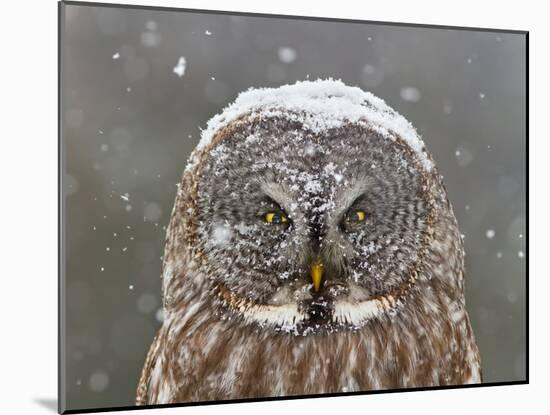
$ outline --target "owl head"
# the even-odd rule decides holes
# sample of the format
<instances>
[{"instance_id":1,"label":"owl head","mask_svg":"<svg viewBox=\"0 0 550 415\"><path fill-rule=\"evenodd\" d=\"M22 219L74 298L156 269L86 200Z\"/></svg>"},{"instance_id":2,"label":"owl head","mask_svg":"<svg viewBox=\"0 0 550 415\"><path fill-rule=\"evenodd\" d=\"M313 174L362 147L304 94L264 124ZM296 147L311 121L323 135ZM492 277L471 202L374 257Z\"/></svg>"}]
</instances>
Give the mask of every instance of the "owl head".
<instances>
[{"instance_id":1,"label":"owl head","mask_svg":"<svg viewBox=\"0 0 550 415\"><path fill-rule=\"evenodd\" d=\"M410 123L372 94L333 80L302 82L273 89L252 89L243 93L220 114L211 119L185 170L170 224L171 237L167 239L164 268L165 295L172 289L171 302L183 301L193 296L214 299L220 318L299 334L324 333L360 327L373 318L397 312L413 289L434 243L433 223L436 219L436 203L446 203L445 192L424 144Z\"/></svg>"}]
</instances>

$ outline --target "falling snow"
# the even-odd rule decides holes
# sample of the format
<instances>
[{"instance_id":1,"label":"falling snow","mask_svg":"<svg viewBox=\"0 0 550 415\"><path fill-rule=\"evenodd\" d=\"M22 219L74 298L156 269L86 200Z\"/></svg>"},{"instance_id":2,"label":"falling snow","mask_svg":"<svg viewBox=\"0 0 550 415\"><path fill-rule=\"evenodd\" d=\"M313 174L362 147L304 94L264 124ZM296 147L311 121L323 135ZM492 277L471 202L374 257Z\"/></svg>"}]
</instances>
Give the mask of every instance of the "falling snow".
<instances>
[{"instance_id":1,"label":"falling snow","mask_svg":"<svg viewBox=\"0 0 550 415\"><path fill-rule=\"evenodd\" d=\"M419 101L421 97L421 93L420 92L417 88L413 87L405 87L401 89L400 94L401 98L405 101L410 102L417 102Z\"/></svg>"},{"instance_id":2,"label":"falling snow","mask_svg":"<svg viewBox=\"0 0 550 415\"><path fill-rule=\"evenodd\" d=\"M109 383L109 375L105 371L99 370L91 375L89 379L89 388L94 392L102 392L108 387Z\"/></svg>"},{"instance_id":3,"label":"falling snow","mask_svg":"<svg viewBox=\"0 0 550 415\"><path fill-rule=\"evenodd\" d=\"M288 47L282 47L278 49L278 55L281 62L286 63L291 63L295 60L297 55L296 51L292 48Z\"/></svg>"},{"instance_id":4,"label":"falling snow","mask_svg":"<svg viewBox=\"0 0 550 415\"><path fill-rule=\"evenodd\" d=\"M223 245L227 243L231 239L232 233L228 226L222 224L222 225L219 224L214 226L211 235L211 243L216 246Z\"/></svg>"},{"instance_id":5,"label":"falling snow","mask_svg":"<svg viewBox=\"0 0 550 415\"><path fill-rule=\"evenodd\" d=\"M336 94L322 92L321 95L329 104L328 117L326 113L317 112L317 116L307 120L318 131L338 125L343 119L341 114L350 114L352 119L358 119L361 115L367 118L372 117L373 122L385 132L395 132L406 135L405 139L420 156L425 164L429 167L431 162L423 157L423 145L422 141L411 126L406 122L401 120L399 115L391 112L385 112L387 107L383 101L372 98L366 92L364 97L354 96L354 93L343 92L341 95ZM242 104L239 108L231 107L226 108L223 115L226 118L218 117L213 124L219 125L231 121L232 117L243 112L238 110L254 110L271 104L282 103L284 108L300 108L302 102L295 98L286 96L283 94L272 99L266 97L269 92L267 91L263 94L258 92L259 90L252 90L248 98L247 97L248 92L243 93L239 98ZM522 245L523 241L517 241L525 236L517 233L518 229L512 231L505 228L501 231L500 224L495 223L492 225L499 229L498 234L498 239L490 244L486 241L486 245L503 250L495 252L493 250L489 251L487 255L496 255L491 258L502 259L504 256L503 251L506 253L506 259L502 261L498 262L503 267L508 265L508 261L514 260L520 262L517 258L522 259L526 256L523 250L518 250ZM109 144L105 143L101 144L97 143L93 147L92 153L101 160L101 163L94 163L93 166L97 174L107 174L108 170L108 160L118 155L118 149L114 141L108 141ZM233 234L250 235L255 232L254 228L245 223L241 223L236 226L231 228L221 225L213 229L211 237L214 242L221 245L226 244L232 239ZM132 202L135 208L135 214L123 214L121 217L131 220L134 218L139 222L143 212L145 217L149 216L158 220L162 217L162 209L167 209L170 207L163 204L161 210L160 205L150 206L147 213L143 208L147 209L147 203L137 196L132 189ZM83 378L75 381L76 385L86 384L87 380L89 389L94 392L100 392L106 390L109 386L109 374L105 371L101 369L93 369L96 371L91 374L87 373L79 374ZM278 48L270 49L270 58L273 64L285 69L284 71L290 71L293 66L285 65L295 62L298 57L296 50L286 46ZM153 295L148 293L148 297L140 296L137 303L138 311L145 313L150 313L150 317L160 322L164 321L164 312L162 308L158 308L158 292ZM384 73L384 66L379 62L375 60L371 60L371 62L362 66L364 62L359 62L359 71L362 71L363 78L369 82L364 81L363 85L372 89L378 81L378 76ZM452 95L442 97L436 104L435 110L447 115L453 114L453 116L445 119L450 120L460 113L464 104ZM145 25L146 32L141 33L141 44L139 42L139 30L137 33L137 46L144 49L141 45L149 47L158 45L158 24L154 21L148 21ZM118 213L130 212L134 209L131 204L118 201L118 204L114 204L116 210L110 211L110 220L103 223L99 226L99 230L94 234L94 237L99 237L105 234L108 238L111 234L106 227L110 222L114 222ZM399 91L399 95L403 101L414 103L424 99L431 98L429 89L423 90L425 97L423 98L421 93L416 87L404 87ZM470 164L473 158L473 154L482 162L482 154L475 151L476 147L468 149L456 149L455 154L456 158L455 162L460 166L466 166ZM181 56L172 72L180 78L189 73L187 70L187 61L185 57ZM136 244L129 243L131 248L130 253L125 255L125 258L130 258L134 261L140 251L136 247L140 242L140 223L136 223L136 230L132 232L136 234L139 242ZM467 219L464 222L475 220L481 215L485 214L484 206L480 203L474 203L472 212L476 212L468 215L462 212ZM113 54L112 59L122 61L112 65L118 66L126 64L130 59L131 53L127 53L126 49L122 47L119 52ZM106 130L97 130L97 127L91 127L92 134L96 131L101 135L106 135L99 140L109 140L112 126L97 122ZM123 243L127 243L135 240L134 236L130 236L124 230L124 223L122 223L119 240ZM345 179L345 173L338 171L331 171L328 167L327 174L331 174L335 181L339 183ZM490 90L492 99L486 100L485 92L479 92L478 95L484 105L497 100L495 91ZM124 94L124 86L129 94L132 90L131 86L126 87L130 82L127 83L121 82L117 88L124 95L123 99L127 100L133 95L128 95ZM515 244L513 248L509 249L499 241L506 235ZM201 143L207 142L211 136L211 125L202 133L202 138ZM315 146L311 145L305 148L305 155L312 156L316 154L318 150ZM483 230L468 228L466 226L469 235L477 233L477 238L483 239ZM116 197L118 192L135 188L124 183L117 190L114 194L114 200L116 203ZM493 239L497 236L495 230L489 229L484 232L487 239ZM360 106L359 102L363 100L371 104L368 109L355 111ZM507 295L508 300L512 303L518 301L517 293L512 292ZM127 252L129 247L118 245L113 247L113 251L123 252ZM315 111L321 106L316 106L312 99L305 99L306 106L311 106ZM306 184L310 190L314 191L318 185L314 179ZM477 66L479 60L466 56L466 61L469 65L473 63ZM128 202L130 197L128 193L118 195L122 201ZM252 135L246 139L249 144L253 144L259 138ZM300 49L299 63L305 59L306 50ZM470 205L461 203L459 198L459 202L456 206L464 206L464 211L470 211ZM479 91L475 89L469 93L470 99L476 100L476 92ZM167 70L164 71L170 79L170 67L173 62L169 62ZM134 94L140 93L143 88L136 86ZM280 278L288 278L287 274L283 272L278 274ZM103 252L104 244L96 246L98 250ZM452 157L453 151L451 147L446 153ZM207 30L203 33L208 36L212 36L212 32ZM129 285L128 290L134 290L134 285ZM104 272L106 267L101 266L99 271ZM92 268L96 270L99 264L95 263ZM349 390L347 386L341 389L345 392ZM89 221L84 229L90 229ZM153 228L150 222L142 226L148 226ZM372 42L372 37L370 36L365 39ZM501 42L501 37L497 36L496 41ZM377 248L372 246L368 248L373 251ZM357 281L358 276L352 275L353 279ZM104 59L108 61L109 51ZM289 73L283 72L284 76L288 77ZM94 226L92 228L95 232L98 228ZM132 229L128 224L125 229ZM223 77L216 82L224 81ZM455 106L454 113L451 101ZM216 78L212 76L210 79L214 81ZM136 294L140 294L140 290L136 290ZM108 246L105 250L109 251L111 250ZM101 153L97 152L98 145ZM464 62L464 55L462 55L462 62ZM108 262L107 267L112 268ZM107 220L107 215L102 217ZM492 148L488 144L487 149ZM140 173L144 177L146 173ZM194 67L192 59L192 70ZM484 147L482 142L480 148ZM216 37L210 40L215 41ZM473 65L469 69L474 69ZM220 72L216 74L222 76ZM352 111L347 111L352 107ZM189 135L190 140L193 135ZM465 200L475 200L472 198ZM116 237L116 232L112 235ZM174 82L175 78L171 75ZM154 259L158 258L155 254ZM517 251L517 257L514 255ZM130 294L128 297L133 298ZM108 153L110 149L112 153ZM137 174L136 170L133 174ZM157 175L154 171L153 175ZM170 213L166 210L166 214Z\"/></svg>"},{"instance_id":6,"label":"falling snow","mask_svg":"<svg viewBox=\"0 0 550 415\"><path fill-rule=\"evenodd\" d=\"M157 321L162 323L164 320L165 315L164 314L164 310L161 308L160 308L156 311L155 316L155 317Z\"/></svg>"},{"instance_id":7,"label":"falling snow","mask_svg":"<svg viewBox=\"0 0 550 415\"><path fill-rule=\"evenodd\" d=\"M178 61L176 65L173 69L173 72L179 77L183 77L185 73L186 69L187 62L185 57L181 56Z\"/></svg>"}]
</instances>

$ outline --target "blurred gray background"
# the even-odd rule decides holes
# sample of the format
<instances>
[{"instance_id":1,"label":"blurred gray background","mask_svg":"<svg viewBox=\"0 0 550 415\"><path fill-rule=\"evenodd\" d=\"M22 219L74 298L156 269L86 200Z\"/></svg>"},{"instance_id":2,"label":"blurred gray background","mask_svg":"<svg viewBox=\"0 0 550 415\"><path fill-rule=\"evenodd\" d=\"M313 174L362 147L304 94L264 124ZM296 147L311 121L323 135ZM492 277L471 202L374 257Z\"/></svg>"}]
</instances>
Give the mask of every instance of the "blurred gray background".
<instances>
[{"instance_id":1,"label":"blurred gray background","mask_svg":"<svg viewBox=\"0 0 550 415\"><path fill-rule=\"evenodd\" d=\"M300 80L332 77L373 92L409 119L419 130L442 172L465 240L467 276L467 304L482 356L484 382L523 380L526 376L525 251L526 180L525 37L520 34L239 16L68 5L64 8L62 42L62 113L66 242L66 339L66 381L68 409L133 405L139 374L150 343L163 318L160 306L160 276L165 231L179 178L207 120L250 86L275 86ZM185 70L177 63L184 56Z\"/></svg>"}]
</instances>

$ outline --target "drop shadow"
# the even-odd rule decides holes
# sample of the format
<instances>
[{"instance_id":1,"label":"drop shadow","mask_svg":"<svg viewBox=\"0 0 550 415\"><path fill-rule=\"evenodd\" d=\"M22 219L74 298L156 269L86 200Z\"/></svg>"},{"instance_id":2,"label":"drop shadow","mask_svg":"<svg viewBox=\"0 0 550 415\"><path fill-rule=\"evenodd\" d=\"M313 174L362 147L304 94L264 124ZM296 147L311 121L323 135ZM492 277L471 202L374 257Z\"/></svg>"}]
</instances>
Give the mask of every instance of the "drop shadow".
<instances>
[{"instance_id":1,"label":"drop shadow","mask_svg":"<svg viewBox=\"0 0 550 415\"><path fill-rule=\"evenodd\" d=\"M36 398L35 397L34 402L47 409L55 413L57 413L57 399L53 398Z\"/></svg>"}]
</instances>

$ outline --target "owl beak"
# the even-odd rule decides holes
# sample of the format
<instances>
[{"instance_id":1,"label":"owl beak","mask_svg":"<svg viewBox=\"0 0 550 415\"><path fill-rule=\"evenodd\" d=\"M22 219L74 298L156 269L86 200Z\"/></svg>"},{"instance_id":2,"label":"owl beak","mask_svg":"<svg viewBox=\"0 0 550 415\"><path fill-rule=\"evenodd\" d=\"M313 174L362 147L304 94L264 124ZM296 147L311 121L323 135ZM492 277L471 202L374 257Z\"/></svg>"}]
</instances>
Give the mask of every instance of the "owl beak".
<instances>
[{"instance_id":1,"label":"owl beak","mask_svg":"<svg viewBox=\"0 0 550 415\"><path fill-rule=\"evenodd\" d=\"M318 292L320 288L322 280L323 268L323 264L318 260L312 264L311 269L311 275L313 286L315 292Z\"/></svg>"}]
</instances>

